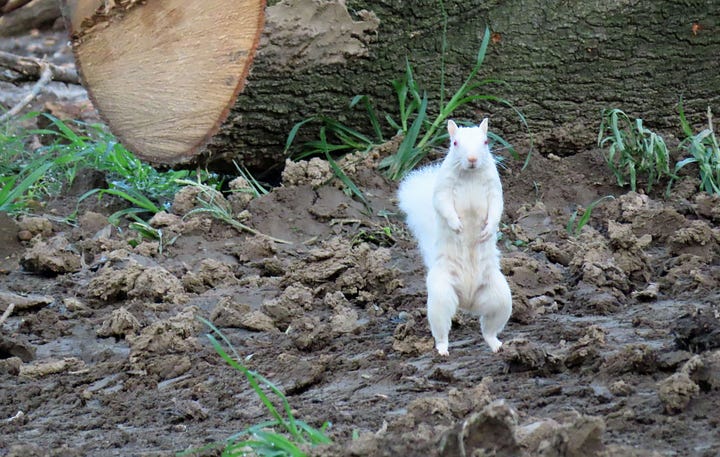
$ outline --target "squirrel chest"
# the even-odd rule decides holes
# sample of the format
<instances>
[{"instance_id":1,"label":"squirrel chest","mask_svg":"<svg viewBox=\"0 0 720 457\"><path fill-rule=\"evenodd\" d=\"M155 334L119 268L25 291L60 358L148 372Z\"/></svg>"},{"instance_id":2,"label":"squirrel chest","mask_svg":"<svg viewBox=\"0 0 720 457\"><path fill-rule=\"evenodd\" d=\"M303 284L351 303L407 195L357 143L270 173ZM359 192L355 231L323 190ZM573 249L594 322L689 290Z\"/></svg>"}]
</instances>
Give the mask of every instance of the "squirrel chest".
<instances>
[{"instance_id":1,"label":"squirrel chest","mask_svg":"<svg viewBox=\"0 0 720 457\"><path fill-rule=\"evenodd\" d=\"M455 209L464 224L464 231L471 233L476 231L479 232L486 225L489 204L486 179L483 177L478 176L473 179L461 179L455 182L453 189L453 198Z\"/></svg>"}]
</instances>

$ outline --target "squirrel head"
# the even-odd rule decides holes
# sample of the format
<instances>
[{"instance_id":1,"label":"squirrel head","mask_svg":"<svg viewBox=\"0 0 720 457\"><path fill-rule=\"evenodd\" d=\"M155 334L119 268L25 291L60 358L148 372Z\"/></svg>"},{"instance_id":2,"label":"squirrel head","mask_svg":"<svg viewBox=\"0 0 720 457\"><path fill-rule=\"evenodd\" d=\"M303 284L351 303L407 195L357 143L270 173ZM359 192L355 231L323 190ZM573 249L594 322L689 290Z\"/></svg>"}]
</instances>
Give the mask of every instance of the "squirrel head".
<instances>
[{"instance_id":1,"label":"squirrel head","mask_svg":"<svg viewBox=\"0 0 720 457\"><path fill-rule=\"evenodd\" d=\"M487 132L488 132L488 118L485 118L479 125L471 127L458 127L456 123L452 120L448 120L448 131L450 139L449 155L453 161L459 165L463 170L479 169L483 168L493 160L489 148Z\"/></svg>"}]
</instances>

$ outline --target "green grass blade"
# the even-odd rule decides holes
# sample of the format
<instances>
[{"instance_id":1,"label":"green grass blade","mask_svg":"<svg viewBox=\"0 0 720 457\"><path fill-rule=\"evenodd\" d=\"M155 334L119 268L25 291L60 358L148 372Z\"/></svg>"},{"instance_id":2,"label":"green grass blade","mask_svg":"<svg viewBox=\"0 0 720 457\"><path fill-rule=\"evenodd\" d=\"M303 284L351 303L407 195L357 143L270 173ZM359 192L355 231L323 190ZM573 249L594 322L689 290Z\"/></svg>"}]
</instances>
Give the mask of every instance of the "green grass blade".
<instances>
[{"instance_id":1,"label":"green grass blade","mask_svg":"<svg viewBox=\"0 0 720 457\"><path fill-rule=\"evenodd\" d=\"M49 161L41 164L35 168L16 185L17 180L13 178L11 182L6 182L0 194L0 211L6 212L14 209L17 201L43 176L54 166L54 162Z\"/></svg>"},{"instance_id":2,"label":"green grass blade","mask_svg":"<svg viewBox=\"0 0 720 457\"><path fill-rule=\"evenodd\" d=\"M310 122L317 120L317 116L313 116L295 124L291 129L288 135L285 145L284 151L284 155L287 155L289 150L297 135L301 127Z\"/></svg>"},{"instance_id":3,"label":"green grass blade","mask_svg":"<svg viewBox=\"0 0 720 457\"><path fill-rule=\"evenodd\" d=\"M351 108L358 104L362 102L367 112L376 137L381 142L385 141L383 137L382 130L377 115L368 95L357 95L351 100L350 105Z\"/></svg>"},{"instance_id":4,"label":"green grass blade","mask_svg":"<svg viewBox=\"0 0 720 457\"><path fill-rule=\"evenodd\" d=\"M226 352L213 335L209 334L207 336L214 348L225 362L237 371L244 375L268 411L275 419L278 423L284 426L285 425L285 421L259 385L256 378L252 372L243 365L234 359Z\"/></svg>"},{"instance_id":5,"label":"green grass blade","mask_svg":"<svg viewBox=\"0 0 720 457\"><path fill-rule=\"evenodd\" d=\"M145 196L133 190L124 191L116 188L111 188L109 189L93 189L87 192L80 197L78 201L82 201L92 195L97 193L101 196L107 194L116 196L124 199L148 212L155 213L162 211L162 209L157 206Z\"/></svg>"},{"instance_id":6,"label":"green grass blade","mask_svg":"<svg viewBox=\"0 0 720 457\"><path fill-rule=\"evenodd\" d=\"M325 148L324 151L325 156L333 172L350 191L354 195L363 203L366 208L370 207L369 203L362 192L346 174L333 158L329 148ZM326 144L326 134L323 126L320 132L321 143Z\"/></svg>"},{"instance_id":7,"label":"green grass blade","mask_svg":"<svg viewBox=\"0 0 720 457\"><path fill-rule=\"evenodd\" d=\"M328 444L332 442L325 434L326 429L329 428L330 424L329 422L325 422L319 430L314 428L310 426L306 423L302 421L296 421L296 424L301 432L302 433L307 436L307 441L314 445L317 444Z\"/></svg>"},{"instance_id":8,"label":"green grass blade","mask_svg":"<svg viewBox=\"0 0 720 457\"><path fill-rule=\"evenodd\" d=\"M120 210L108 216L108 222L115 226L120 226L120 220L122 217L129 216L138 217L135 215L140 214L146 213L150 212L143 208L134 207L128 208Z\"/></svg>"},{"instance_id":9,"label":"green grass blade","mask_svg":"<svg viewBox=\"0 0 720 457\"><path fill-rule=\"evenodd\" d=\"M277 387L264 377L256 373L251 371L239 362L240 358L238 353L223 334L210 322L202 318L199 319L211 328L215 333L219 334L225 343L232 349L235 359L229 356L218 342L213 335L209 334L207 336L216 351L229 365L244 375L266 408L274 419L294 437L301 438L295 423L290 406L285 396ZM289 421L282 417L272 402L259 385L258 380L262 382L274 393L280 398Z\"/></svg>"},{"instance_id":10,"label":"green grass blade","mask_svg":"<svg viewBox=\"0 0 720 457\"><path fill-rule=\"evenodd\" d=\"M293 457L306 457L306 455L291 441L279 434L265 431L259 431L255 434L261 440L269 444L272 448L282 452L280 455L285 455Z\"/></svg>"},{"instance_id":11,"label":"green grass blade","mask_svg":"<svg viewBox=\"0 0 720 457\"><path fill-rule=\"evenodd\" d=\"M398 180L419 163L423 156L422 150L415 146L421 128L426 118L426 113L428 102L427 96L424 94L417 116L400 145L396 154L392 158L390 162L390 177L394 180Z\"/></svg>"},{"instance_id":12,"label":"green grass blade","mask_svg":"<svg viewBox=\"0 0 720 457\"><path fill-rule=\"evenodd\" d=\"M685 136L689 138L693 136L693 132L692 128L687 120L684 109L682 97L681 96L678 104L678 108L679 116L681 127L685 135Z\"/></svg>"}]
</instances>

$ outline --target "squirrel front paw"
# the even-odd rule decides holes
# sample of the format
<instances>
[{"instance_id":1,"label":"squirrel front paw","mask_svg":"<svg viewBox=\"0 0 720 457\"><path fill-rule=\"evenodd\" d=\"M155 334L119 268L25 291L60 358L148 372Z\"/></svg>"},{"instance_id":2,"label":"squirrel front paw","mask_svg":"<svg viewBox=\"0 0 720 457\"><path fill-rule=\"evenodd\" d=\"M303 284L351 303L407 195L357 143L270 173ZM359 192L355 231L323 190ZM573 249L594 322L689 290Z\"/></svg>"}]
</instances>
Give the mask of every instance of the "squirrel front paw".
<instances>
[{"instance_id":1,"label":"squirrel front paw","mask_svg":"<svg viewBox=\"0 0 720 457\"><path fill-rule=\"evenodd\" d=\"M479 233L478 237L478 241L482 242L487 240L491 238L494 234L489 225L486 225L484 229Z\"/></svg>"},{"instance_id":2,"label":"squirrel front paw","mask_svg":"<svg viewBox=\"0 0 720 457\"><path fill-rule=\"evenodd\" d=\"M453 217L455 218L449 218L447 222L448 222L449 227L454 231L459 233L462 229L462 223L458 216Z\"/></svg>"}]
</instances>

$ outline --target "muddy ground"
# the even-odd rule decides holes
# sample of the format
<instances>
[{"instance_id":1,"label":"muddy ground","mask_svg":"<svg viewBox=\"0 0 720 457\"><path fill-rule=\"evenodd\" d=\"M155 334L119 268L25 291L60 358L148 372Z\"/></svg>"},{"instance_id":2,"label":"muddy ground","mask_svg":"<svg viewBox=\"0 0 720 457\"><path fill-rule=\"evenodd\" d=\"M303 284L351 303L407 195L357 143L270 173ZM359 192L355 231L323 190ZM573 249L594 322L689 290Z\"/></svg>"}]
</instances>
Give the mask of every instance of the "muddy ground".
<instances>
[{"instance_id":1,"label":"muddy ground","mask_svg":"<svg viewBox=\"0 0 720 457\"><path fill-rule=\"evenodd\" d=\"M0 312L15 304L0 332L0 456L164 456L216 442L269 417L245 379L228 367L211 347L199 317L209 319L226 334L247 365L277 384L287 395L297 417L317 427L327 420L334 444L309 451L318 456L720 456L720 199L697 192L697 179L685 177L669 196L629 192L616 186L598 150L559 134L541 139L527 169L510 158L501 173L507 201L500 241L502 264L513 291L514 313L501 338L505 344L499 355L490 352L473 317L459 314L453 325L449 358L436 356L424 311L424 273L419 254L405 229L394 198L396 186L375 169L385 149L345 166L370 203L369 210L345 193L322 161L290 165L272 193L251 201L233 195L225 204L261 233L290 242L286 244L247 234L201 214L182 218L196 204L193 192L179 193L170 212L157 215L150 223L163 231L164 242L129 243L138 234L108 225L109 207L85 199L75 226L60 221L74 209L78 197L98 180L82 180L34 216L16 220L0 215ZM566 226L574 211L607 194L617 198L600 203L579 235L567 235ZM551 154L562 137L564 157ZM220 455L211 449L199 455Z\"/></svg>"}]
</instances>

